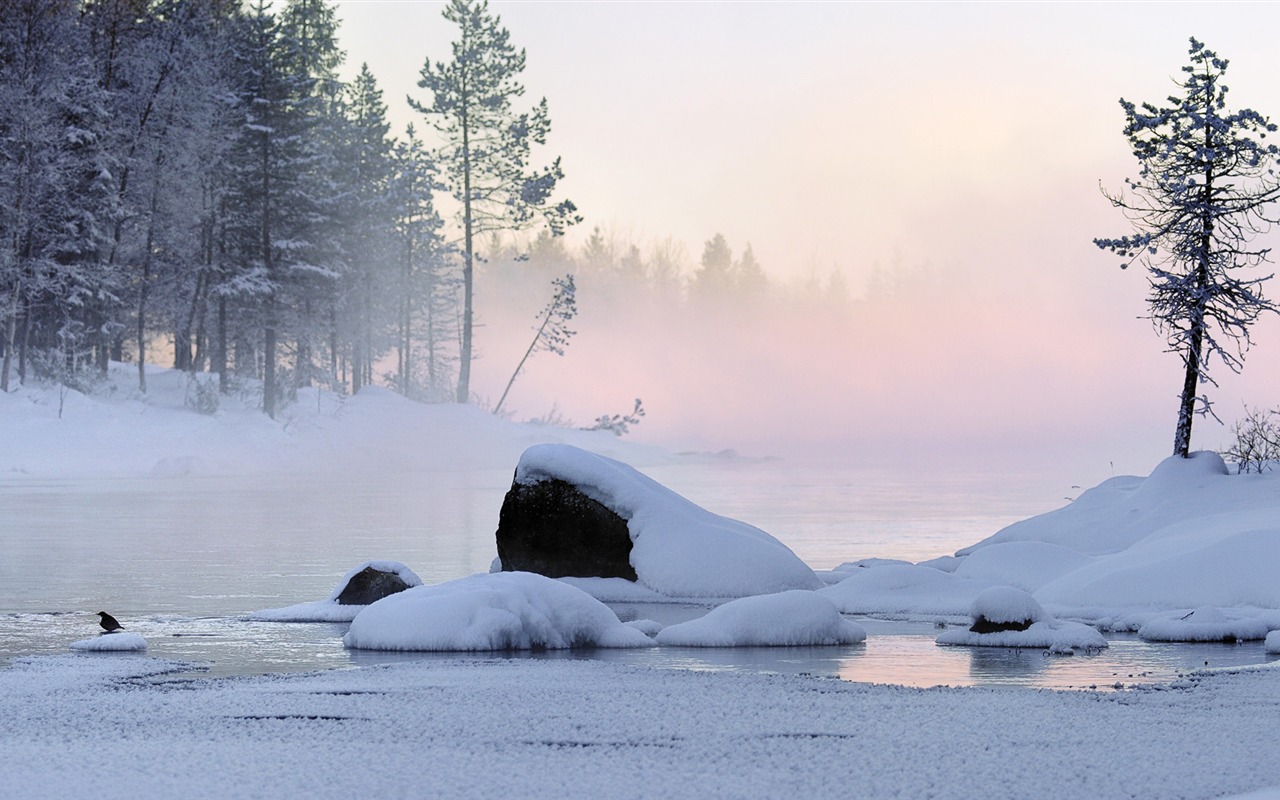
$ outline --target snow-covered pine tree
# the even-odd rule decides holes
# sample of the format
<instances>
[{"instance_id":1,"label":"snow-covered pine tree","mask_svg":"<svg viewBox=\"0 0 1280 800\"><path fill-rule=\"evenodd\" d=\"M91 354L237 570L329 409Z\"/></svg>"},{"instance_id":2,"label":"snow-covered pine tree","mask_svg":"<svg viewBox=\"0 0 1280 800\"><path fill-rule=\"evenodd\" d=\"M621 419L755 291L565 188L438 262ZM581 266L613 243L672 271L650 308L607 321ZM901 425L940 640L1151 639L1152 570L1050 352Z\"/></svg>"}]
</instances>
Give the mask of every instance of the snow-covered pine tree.
<instances>
[{"instance_id":1,"label":"snow-covered pine tree","mask_svg":"<svg viewBox=\"0 0 1280 800\"><path fill-rule=\"evenodd\" d=\"M518 78L525 65L525 51L516 51L498 17L489 12L487 0L452 0L444 10L444 18L459 27L450 61L425 61L417 85L431 93L428 102L409 101L413 108L424 114L445 139L436 157L447 177L450 191L460 204L459 223L462 229L463 295L457 402L470 401L470 369L472 356L474 273L477 246L485 235L500 231L523 229L541 220L556 234L579 220L572 202L551 200L562 173L558 158L541 171L529 169L531 144L544 144L551 128L545 98L529 111L519 112L512 105L525 91Z\"/></svg>"},{"instance_id":2,"label":"snow-covered pine tree","mask_svg":"<svg viewBox=\"0 0 1280 800\"><path fill-rule=\"evenodd\" d=\"M389 348L392 328L395 323L393 292L395 272L392 267L392 201L388 194L392 168L392 143L388 137L387 109L374 77L365 64L347 90L345 146L341 155L343 188L340 217L347 268L340 284L345 349L351 354L351 388L353 393L373 380L373 365Z\"/></svg>"},{"instance_id":3,"label":"snow-covered pine tree","mask_svg":"<svg viewBox=\"0 0 1280 800\"><path fill-rule=\"evenodd\" d=\"M1139 165L1138 178L1126 180L1128 191L1106 197L1132 221L1135 233L1118 238L1093 240L1097 246L1122 256L1122 268L1138 262L1148 270L1150 317L1185 366L1173 451L1184 458L1189 451L1194 413L1210 411L1208 398L1199 394L1201 380L1213 383L1206 369L1215 353L1228 368L1239 372L1250 340L1249 329L1263 313L1278 310L1262 293L1262 285L1270 276L1246 272L1267 261L1268 249L1252 242L1275 222L1268 209L1280 195L1280 181L1274 171L1277 146L1263 141L1278 128L1258 112L1248 109L1230 112L1226 108L1227 85L1223 82L1228 63L1192 37L1180 96L1169 97L1167 107L1120 100L1126 119L1124 134Z\"/></svg>"},{"instance_id":4,"label":"snow-covered pine tree","mask_svg":"<svg viewBox=\"0 0 1280 800\"><path fill-rule=\"evenodd\" d=\"M456 269L442 235L443 222L433 205L433 193L438 188L438 176L434 160L413 126L408 125L404 140L395 144L394 168L389 190L393 213L397 279L397 389L407 396L434 402L445 401L452 398L451 365L457 354L449 344L456 341L457 298L459 285Z\"/></svg>"},{"instance_id":5,"label":"snow-covered pine tree","mask_svg":"<svg viewBox=\"0 0 1280 800\"><path fill-rule=\"evenodd\" d=\"M57 267L52 257L51 242L56 233L54 226L75 172L67 147L65 110L70 102L69 87L83 82L90 75L77 28L78 7L73 0L16 0L5 4L5 13L0 15L0 348L4 349L0 370L0 391L9 391L16 358L18 381L26 380L26 356L33 340L41 338L42 329L57 324L51 306L55 291Z\"/></svg>"}]
</instances>

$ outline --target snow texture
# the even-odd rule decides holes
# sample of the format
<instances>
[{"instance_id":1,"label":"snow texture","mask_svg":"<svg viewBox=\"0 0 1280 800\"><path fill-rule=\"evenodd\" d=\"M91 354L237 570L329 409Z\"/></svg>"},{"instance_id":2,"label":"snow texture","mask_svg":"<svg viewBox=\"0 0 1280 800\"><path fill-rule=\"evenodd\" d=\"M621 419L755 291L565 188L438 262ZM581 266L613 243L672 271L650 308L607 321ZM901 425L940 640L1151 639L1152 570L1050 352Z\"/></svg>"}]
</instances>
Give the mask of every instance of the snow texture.
<instances>
[{"instance_id":1,"label":"snow texture","mask_svg":"<svg viewBox=\"0 0 1280 800\"><path fill-rule=\"evenodd\" d=\"M667 627L657 634L657 642L661 645L704 647L778 646L842 645L864 642L868 633L860 624L843 618L831 601L811 591L792 590L788 592L736 599L713 609L703 617Z\"/></svg>"},{"instance_id":2,"label":"snow texture","mask_svg":"<svg viewBox=\"0 0 1280 800\"><path fill-rule=\"evenodd\" d=\"M1139 629L1138 634L1141 638L1151 641L1190 642L1253 640L1263 639L1269 634L1266 622L1256 618L1229 617L1216 607L1206 606L1185 615L1177 616L1164 615L1150 620Z\"/></svg>"},{"instance_id":3,"label":"snow texture","mask_svg":"<svg viewBox=\"0 0 1280 800\"><path fill-rule=\"evenodd\" d=\"M982 618L997 624L1041 621L1047 616L1038 602L1027 591L1007 586L996 586L982 591L970 605L969 614L971 619L976 620Z\"/></svg>"},{"instance_id":4,"label":"snow texture","mask_svg":"<svg viewBox=\"0 0 1280 800\"><path fill-rule=\"evenodd\" d=\"M306 602L285 607L255 611L246 616L248 620L271 622L350 622L366 605L342 604L336 602L353 577L367 568L382 572L395 574L410 587L421 586L422 582L418 575L405 565L396 561L373 560L367 561L348 571L325 600Z\"/></svg>"},{"instance_id":5,"label":"snow texture","mask_svg":"<svg viewBox=\"0 0 1280 800\"><path fill-rule=\"evenodd\" d=\"M418 651L469 651L559 649L590 646L607 647L648 647L654 643L645 633L621 623L613 611L581 590L545 576L521 572L482 573L433 586L420 586L392 595L365 607L355 618L342 642L351 649Z\"/></svg>"},{"instance_id":6,"label":"snow texture","mask_svg":"<svg viewBox=\"0 0 1280 800\"><path fill-rule=\"evenodd\" d=\"M82 652L141 652L147 648L147 643L144 637L135 633L118 631L104 633L94 638L77 641L70 644L70 649Z\"/></svg>"},{"instance_id":7,"label":"snow texture","mask_svg":"<svg viewBox=\"0 0 1280 800\"><path fill-rule=\"evenodd\" d=\"M974 598L992 584L988 581L966 578L925 566L890 565L859 570L838 584L824 588L818 592L833 601L840 611L847 614L863 614L965 617Z\"/></svg>"},{"instance_id":8,"label":"snow texture","mask_svg":"<svg viewBox=\"0 0 1280 800\"><path fill-rule=\"evenodd\" d=\"M524 798L528 800L594 800L606 792L620 797L689 800L862 797L958 800L1023 797L1045 800L1187 800L1243 794L1276 785L1275 754L1280 735L1280 669L1189 677L1175 686L1112 693L901 688L810 677L632 668L597 661L437 658L382 667L246 679L159 680L182 666L147 658L87 658L68 655L20 659L0 673L0 768L6 796L31 800L91 797L100 800L173 797L195 800L294 797L327 800L373 797Z\"/></svg>"},{"instance_id":9,"label":"snow texture","mask_svg":"<svg viewBox=\"0 0 1280 800\"><path fill-rule=\"evenodd\" d=\"M816 589L823 585L814 572L781 542L756 527L708 512L622 462L566 445L531 446L521 457L516 472L516 483L531 484L550 479L564 480L626 520L633 545L630 559L640 583L659 594L681 598L738 597L774 593L792 589Z\"/></svg>"}]
</instances>

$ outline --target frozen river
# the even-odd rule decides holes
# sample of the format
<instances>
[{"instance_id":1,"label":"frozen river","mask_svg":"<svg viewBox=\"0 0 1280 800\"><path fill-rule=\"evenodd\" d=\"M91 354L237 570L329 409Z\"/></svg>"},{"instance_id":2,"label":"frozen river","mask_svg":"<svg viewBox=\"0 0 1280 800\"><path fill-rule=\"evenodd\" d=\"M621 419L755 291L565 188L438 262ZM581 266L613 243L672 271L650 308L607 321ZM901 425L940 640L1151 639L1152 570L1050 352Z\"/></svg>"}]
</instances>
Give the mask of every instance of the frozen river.
<instances>
[{"instance_id":1,"label":"frozen river","mask_svg":"<svg viewBox=\"0 0 1280 800\"><path fill-rule=\"evenodd\" d=\"M95 611L108 610L149 641L149 655L205 662L215 675L334 668L425 656L346 652L339 641L345 625L256 623L239 618L248 612L326 597L346 570L367 559L404 561L429 584L487 570L495 555L494 532L510 469L458 473L424 473L366 478L195 478L10 481L0 485L0 660L32 653L65 653L70 642L97 634ZM1013 521L1062 504L1064 491L1031 479L976 475L926 478L838 469L796 468L780 463L713 459L647 469L646 473L713 511L753 523L780 538L817 570L868 557L921 559L952 553ZM932 624L864 621L872 635L865 644L840 648L655 649L541 655L546 658L593 658L671 668L805 672L879 683L1080 687L1169 679L1187 669L1264 661L1261 644L1192 646L1154 645L1123 636L1097 657L1048 658L1039 652L937 647ZM706 608L686 606L616 607L620 616L674 622L703 613Z\"/></svg>"}]
</instances>

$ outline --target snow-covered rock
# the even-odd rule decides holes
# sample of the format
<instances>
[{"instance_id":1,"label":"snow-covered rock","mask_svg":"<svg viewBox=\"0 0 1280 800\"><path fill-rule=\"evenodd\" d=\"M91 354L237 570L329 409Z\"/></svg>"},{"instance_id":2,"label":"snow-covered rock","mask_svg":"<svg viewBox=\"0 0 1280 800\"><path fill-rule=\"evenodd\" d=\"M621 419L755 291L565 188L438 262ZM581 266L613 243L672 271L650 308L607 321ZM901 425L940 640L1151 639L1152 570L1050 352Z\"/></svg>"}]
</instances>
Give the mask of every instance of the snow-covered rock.
<instances>
[{"instance_id":1,"label":"snow-covered rock","mask_svg":"<svg viewBox=\"0 0 1280 800\"><path fill-rule=\"evenodd\" d=\"M1268 627L1265 622L1255 617L1226 616L1220 609L1210 606L1205 606L1184 615L1163 615L1147 621L1137 632L1140 637L1149 641L1190 642L1229 642L1264 639L1268 634Z\"/></svg>"},{"instance_id":2,"label":"snow-covered rock","mask_svg":"<svg viewBox=\"0 0 1280 800\"><path fill-rule=\"evenodd\" d=\"M109 633L105 633L96 637L71 643L70 648L77 651L86 652L137 652L144 651L147 647L147 642L141 635L130 632L116 631Z\"/></svg>"},{"instance_id":3,"label":"snow-covered rock","mask_svg":"<svg viewBox=\"0 0 1280 800\"><path fill-rule=\"evenodd\" d=\"M973 624L967 629L953 629L939 635L935 641L941 645L1045 648L1054 653L1072 653L1079 649L1099 649L1107 647L1106 641L1096 629L1082 624L1052 619L1028 592L1014 587L998 586L984 590L974 599L969 612Z\"/></svg>"},{"instance_id":4,"label":"snow-covered rock","mask_svg":"<svg viewBox=\"0 0 1280 800\"><path fill-rule=\"evenodd\" d=\"M1007 630L1024 630L1036 622L1046 619L1047 615L1037 601L1027 591L1009 586L995 586L982 591L970 605L969 614L973 622L970 631L977 633L989 633Z\"/></svg>"},{"instance_id":5,"label":"snow-covered rock","mask_svg":"<svg viewBox=\"0 0 1280 800\"><path fill-rule=\"evenodd\" d=\"M857 643L866 640L867 632L861 625L842 617L831 601L812 591L792 590L786 592L737 599L715 608L700 618L667 627L657 634L657 642L662 645L706 647L837 645Z\"/></svg>"},{"instance_id":6,"label":"snow-covered rock","mask_svg":"<svg viewBox=\"0 0 1280 800\"><path fill-rule=\"evenodd\" d=\"M437 585L416 587L387 597L365 608L357 614L343 640L348 649L424 651L487 651L492 650L561 649L589 646L608 647L649 647L654 643L644 632L622 624L612 610L583 591L553 579L530 573L504 572L479 574Z\"/></svg>"},{"instance_id":7,"label":"snow-covered rock","mask_svg":"<svg viewBox=\"0 0 1280 800\"><path fill-rule=\"evenodd\" d=\"M1268 633L1264 643L1265 651L1269 654L1280 654L1280 630L1275 630Z\"/></svg>"},{"instance_id":8,"label":"snow-covered rock","mask_svg":"<svg viewBox=\"0 0 1280 800\"><path fill-rule=\"evenodd\" d=\"M273 622L349 622L372 601L409 588L422 585L421 579L405 565L397 561L371 560L363 563L347 572L327 599L302 603L280 608L260 610L247 615L249 620Z\"/></svg>"},{"instance_id":9,"label":"snow-covered rock","mask_svg":"<svg viewBox=\"0 0 1280 800\"><path fill-rule=\"evenodd\" d=\"M708 512L622 462L566 445L540 445L529 448L520 459L515 478L516 484L527 485L545 481L564 481L614 513L626 523L632 543L630 559L639 583L667 597L739 597L799 589L815 589L823 585L814 572L780 541L754 526Z\"/></svg>"}]
</instances>

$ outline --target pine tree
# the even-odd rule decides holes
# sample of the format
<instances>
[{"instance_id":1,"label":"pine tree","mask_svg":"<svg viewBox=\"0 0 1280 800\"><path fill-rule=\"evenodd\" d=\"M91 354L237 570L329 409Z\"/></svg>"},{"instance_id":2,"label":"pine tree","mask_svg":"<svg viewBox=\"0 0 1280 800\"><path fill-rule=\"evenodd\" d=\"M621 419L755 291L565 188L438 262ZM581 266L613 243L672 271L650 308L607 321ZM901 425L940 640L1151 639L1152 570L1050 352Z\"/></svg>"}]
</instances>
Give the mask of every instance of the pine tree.
<instances>
[{"instance_id":1,"label":"pine tree","mask_svg":"<svg viewBox=\"0 0 1280 800\"><path fill-rule=\"evenodd\" d=\"M724 236L719 233L705 243L699 269L694 274L690 293L700 300L719 300L728 296L733 288L733 260L730 248Z\"/></svg>"},{"instance_id":2,"label":"pine tree","mask_svg":"<svg viewBox=\"0 0 1280 800\"><path fill-rule=\"evenodd\" d=\"M413 127L409 124L404 140L395 146L393 173L389 189L394 225L394 247L397 276L395 287L397 298L397 388L407 396L438 402L451 396L450 366L453 356L447 344L455 339L456 298L458 285L441 232L443 223L433 204L433 194L438 185L435 163Z\"/></svg>"},{"instance_id":3,"label":"pine tree","mask_svg":"<svg viewBox=\"0 0 1280 800\"><path fill-rule=\"evenodd\" d=\"M472 358L474 273L477 246L488 233L521 229L542 219L555 234L579 219L571 201L554 202L551 198L562 175L558 158L542 171L529 170L531 144L545 144L550 125L545 98L528 112L517 112L512 103L525 93L518 79L525 66L525 53L514 49L498 17L489 13L487 0L451 0L444 12L445 19L459 27L458 38L453 42L451 61L425 62L418 85L432 95L428 102L409 102L429 119L445 140L437 157L448 178L450 190L460 204L463 270L463 309L457 392L458 403L470 401L470 367Z\"/></svg>"},{"instance_id":4,"label":"pine tree","mask_svg":"<svg viewBox=\"0 0 1280 800\"><path fill-rule=\"evenodd\" d=\"M1127 121L1123 132L1140 166L1137 178L1125 181L1130 193L1106 196L1131 219L1136 233L1114 239L1094 239L1096 246L1122 256L1122 268L1138 262L1148 271L1150 318L1185 365L1173 450L1175 455L1188 456L1194 412L1210 412L1210 401L1198 393L1201 380L1213 383L1206 370L1214 354L1229 368L1239 372L1250 340L1249 329L1263 313L1278 310L1262 293L1262 285L1271 275L1249 277L1241 272L1267 262L1268 249L1251 243L1255 237L1274 223L1267 210L1280 195L1280 183L1273 170L1278 147L1262 141L1278 128L1255 110L1226 111L1224 75L1229 64L1192 37L1181 96L1170 97L1166 107L1120 101Z\"/></svg>"}]
</instances>

